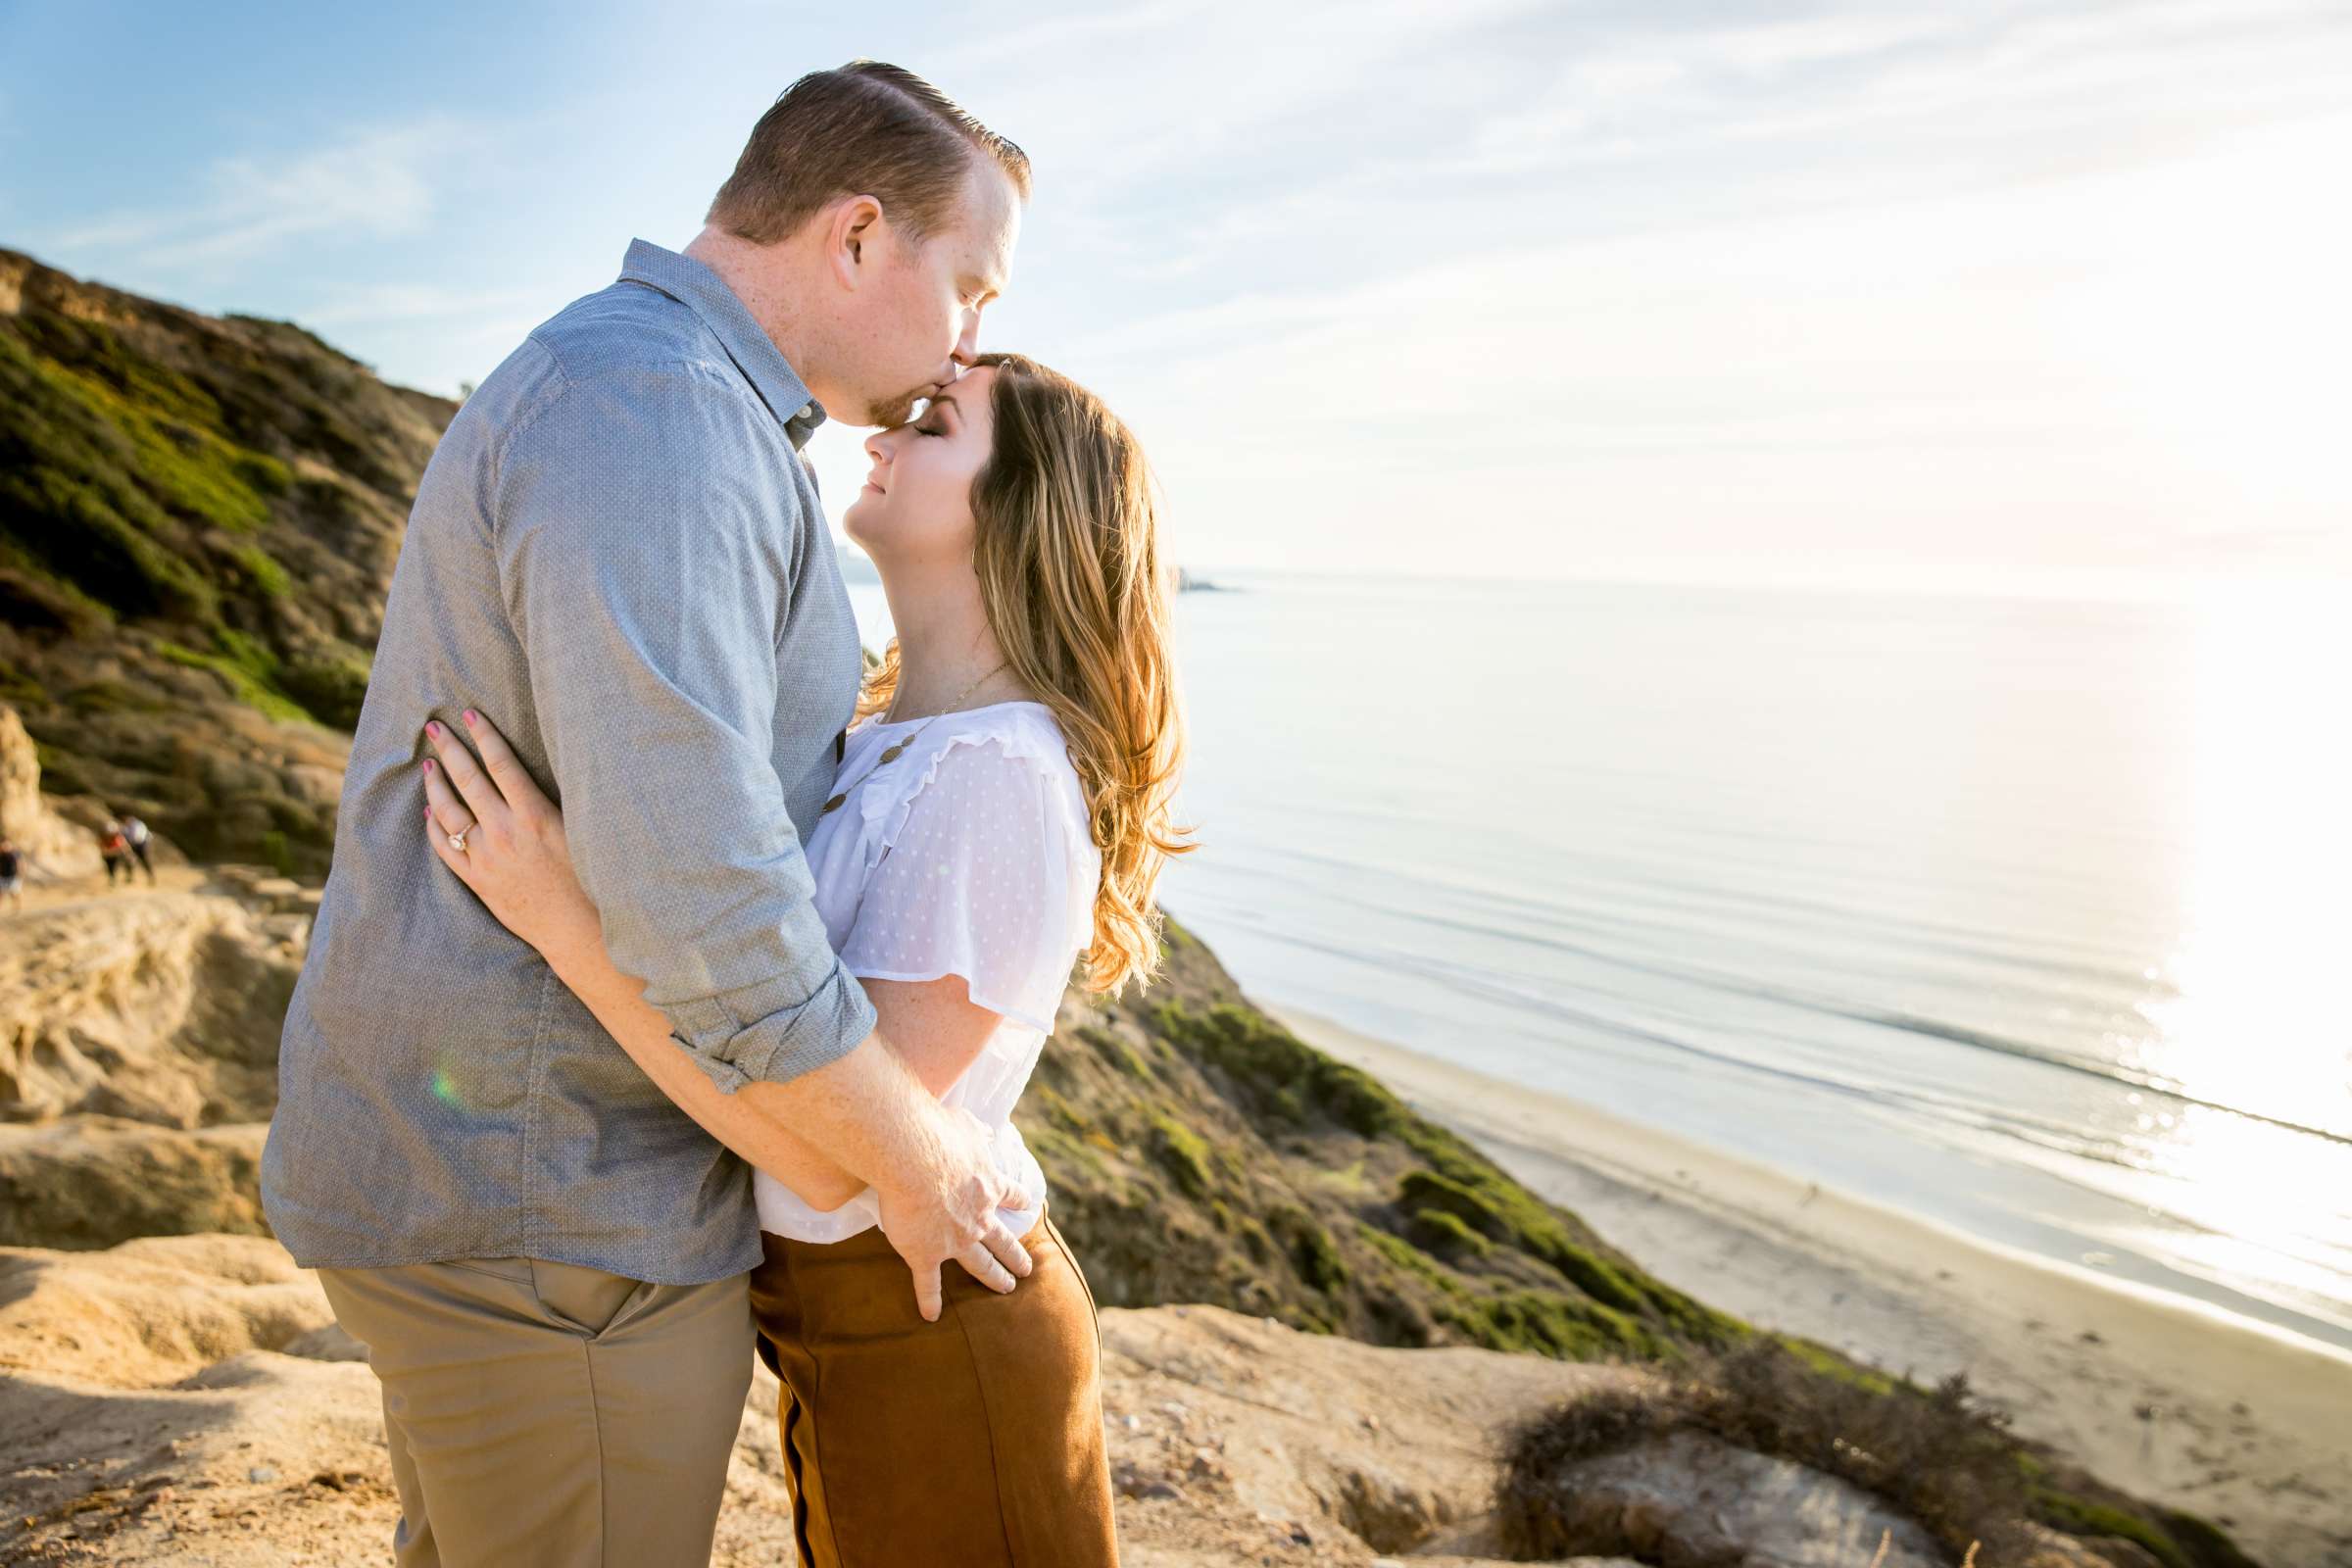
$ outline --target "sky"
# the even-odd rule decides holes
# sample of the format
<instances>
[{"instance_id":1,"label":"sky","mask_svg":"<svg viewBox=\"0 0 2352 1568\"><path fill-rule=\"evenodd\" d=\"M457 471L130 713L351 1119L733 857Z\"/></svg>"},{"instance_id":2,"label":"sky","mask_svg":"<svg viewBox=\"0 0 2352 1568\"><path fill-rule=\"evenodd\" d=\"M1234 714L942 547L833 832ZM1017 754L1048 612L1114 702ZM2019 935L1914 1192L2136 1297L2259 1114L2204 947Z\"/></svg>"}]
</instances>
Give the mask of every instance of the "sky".
<instances>
[{"instance_id":1,"label":"sky","mask_svg":"<svg viewBox=\"0 0 2352 1568\"><path fill-rule=\"evenodd\" d=\"M982 345L1027 351L1096 388L1141 434L1163 481L1173 555L1193 566L1545 578L1607 577L2062 594L2169 595L2250 581L2352 591L2352 6L2337 0L1959 0L1937 5L1479 1L859 8L761 3L341 7L0 0L0 241L74 273L195 307L294 318L397 381L448 393L484 376L540 319L612 279L631 236L683 247L761 109L800 73L869 55L921 71L1031 154L1037 176L1008 295L988 313ZM813 445L827 496L856 493L861 432L831 425Z\"/></svg>"}]
</instances>

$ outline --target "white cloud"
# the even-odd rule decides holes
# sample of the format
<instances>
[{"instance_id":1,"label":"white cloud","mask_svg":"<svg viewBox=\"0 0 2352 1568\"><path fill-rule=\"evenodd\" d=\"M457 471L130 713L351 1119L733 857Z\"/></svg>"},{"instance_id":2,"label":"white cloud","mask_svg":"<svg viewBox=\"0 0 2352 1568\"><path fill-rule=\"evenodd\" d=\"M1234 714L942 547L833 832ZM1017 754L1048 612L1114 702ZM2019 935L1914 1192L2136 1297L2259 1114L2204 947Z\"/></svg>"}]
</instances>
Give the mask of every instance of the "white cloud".
<instances>
[{"instance_id":1,"label":"white cloud","mask_svg":"<svg viewBox=\"0 0 2352 1568\"><path fill-rule=\"evenodd\" d=\"M1247 135L1211 125L1197 156L1223 183L1187 182L1125 127L1193 122L1171 93L1194 72L1196 42L1073 90L1091 138L1083 217L1059 215L1051 172L1032 225L1061 269L1012 305L1020 341L1103 389L1153 442L1193 560L1308 564L1338 535L1358 564L1416 561L1439 517L1452 546L1541 571L1575 571L1611 559L1768 566L1777 556L2050 573L2165 570L2227 560L2352 561L2328 516L2352 517L2352 481L2327 471L2314 410L2334 406L2292 342L2327 338L2330 270L2352 272L2352 243L2298 218L2352 151L2315 113L2352 63L2352 15L2306 4L2114 1L1976 8L1847 7L1767 24L1665 12L1375 16L1341 67L1307 87L1312 114L1263 83L1294 79L1326 41L1308 29L1253 30ZM2249 309L2274 327L2253 347L2232 330ZM2287 276L2264 276L2263 252L2298 257ZM1318 117L1345 122L1353 142L1325 138ZM2132 319L2171 294L2172 316Z\"/></svg>"},{"instance_id":2,"label":"white cloud","mask_svg":"<svg viewBox=\"0 0 2352 1568\"><path fill-rule=\"evenodd\" d=\"M416 232L435 217L435 172L462 151L469 137L464 125L446 119L394 129L360 130L331 145L284 156L232 156L215 160L198 181L203 193L188 204L149 210L114 211L60 226L40 241L46 251L75 263L155 271L218 268L249 261L294 239L344 234L383 236Z\"/></svg>"},{"instance_id":3,"label":"white cloud","mask_svg":"<svg viewBox=\"0 0 2352 1568\"><path fill-rule=\"evenodd\" d=\"M1750 74L1770 74L1789 68L1880 55L1947 36L1965 25L1966 13L1956 8L1909 15L1875 10L1727 26L1704 39L1704 51Z\"/></svg>"},{"instance_id":4,"label":"white cloud","mask_svg":"<svg viewBox=\"0 0 2352 1568\"><path fill-rule=\"evenodd\" d=\"M1482 254L1344 289L1250 295L1109 328L1076 345L1074 367L1099 381L1153 444L1191 559L1228 563L1413 562L1442 530L1446 553L1544 575L1673 561L1691 570L1775 569L1792 560L2047 572L2187 570L2227 563L2352 569L2352 481L2329 457L2342 408L2330 368L2352 356L2352 322L2336 280L2352 273L2352 225L2316 195L2352 157L2352 120L2253 132L2194 160L1884 207Z\"/></svg>"},{"instance_id":5,"label":"white cloud","mask_svg":"<svg viewBox=\"0 0 2352 1568\"><path fill-rule=\"evenodd\" d=\"M396 283L366 286L328 299L303 310L304 323L315 328L440 321L482 316L485 312L510 314L537 302L533 293L517 288L454 289L431 284Z\"/></svg>"},{"instance_id":6,"label":"white cloud","mask_svg":"<svg viewBox=\"0 0 2352 1568\"><path fill-rule=\"evenodd\" d=\"M940 79L986 108L984 116L1038 156L1044 179L1065 197L1110 189L1144 189L1170 174L1196 179L1204 169L1242 170L1276 150L1258 138L1272 124L1310 131L1333 103L1369 104L1370 113L1345 117L1348 144L1377 143L1403 130L1376 107L1399 79L1442 76L1445 52L1481 27L1543 12L1542 0L1463 0L1442 7L1411 0L1320 0L1273 7L1225 1L1221 4L1162 4L1116 16L1037 24L1006 40L987 40L943 58ZM972 90L955 86L967 71L980 81Z\"/></svg>"},{"instance_id":7,"label":"white cloud","mask_svg":"<svg viewBox=\"0 0 2352 1568\"><path fill-rule=\"evenodd\" d=\"M1837 12L1793 22L1691 28L1634 27L1576 53L1544 90L1515 98L1480 126L1474 160L1515 171L1634 163L1662 168L1741 168L1742 146L1798 148L1840 169L1913 162L2002 170L2063 158L2066 135L2078 137L2077 157L2221 122L2311 112L2340 102L2344 70L2352 61L2352 13L2329 13L2301 0L2247 0L2243 5L2109 0L2105 4L1907 13Z\"/></svg>"}]
</instances>

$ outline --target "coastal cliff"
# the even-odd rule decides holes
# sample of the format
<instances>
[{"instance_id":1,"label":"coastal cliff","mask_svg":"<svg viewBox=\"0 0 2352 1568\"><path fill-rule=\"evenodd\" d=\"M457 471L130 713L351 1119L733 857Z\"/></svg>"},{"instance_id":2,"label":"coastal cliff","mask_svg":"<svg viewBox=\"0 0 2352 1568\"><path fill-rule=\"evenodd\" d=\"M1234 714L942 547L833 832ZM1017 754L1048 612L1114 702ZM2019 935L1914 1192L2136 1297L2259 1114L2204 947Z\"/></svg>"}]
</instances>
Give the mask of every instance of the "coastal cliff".
<instances>
[{"instance_id":1,"label":"coastal cliff","mask_svg":"<svg viewBox=\"0 0 2352 1568\"><path fill-rule=\"evenodd\" d=\"M71 277L17 252L0 250L0 699L18 709L38 746L53 794L93 796L139 814L198 858L261 860L284 871L321 872L330 852L336 790L414 487L455 404L382 383L364 367L292 324L242 317L213 318Z\"/></svg>"}]
</instances>

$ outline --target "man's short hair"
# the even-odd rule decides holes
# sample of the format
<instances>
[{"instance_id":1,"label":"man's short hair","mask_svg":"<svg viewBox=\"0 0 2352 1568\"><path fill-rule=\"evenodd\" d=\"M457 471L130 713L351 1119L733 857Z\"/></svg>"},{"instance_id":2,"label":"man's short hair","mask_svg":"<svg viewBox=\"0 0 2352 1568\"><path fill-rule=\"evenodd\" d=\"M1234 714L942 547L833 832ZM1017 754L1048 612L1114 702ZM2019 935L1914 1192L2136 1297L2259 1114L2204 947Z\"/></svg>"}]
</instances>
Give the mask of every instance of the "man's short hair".
<instances>
[{"instance_id":1,"label":"man's short hair","mask_svg":"<svg viewBox=\"0 0 2352 1568\"><path fill-rule=\"evenodd\" d=\"M879 199L892 221L920 239L950 227L979 155L994 160L1025 200L1030 192L1030 163L1020 147L986 127L927 80L895 65L861 59L840 68L808 74L787 88L758 122L733 172L718 191L706 220L742 239L771 245L793 234L827 204L846 195L866 194Z\"/></svg>"}]
</instances>

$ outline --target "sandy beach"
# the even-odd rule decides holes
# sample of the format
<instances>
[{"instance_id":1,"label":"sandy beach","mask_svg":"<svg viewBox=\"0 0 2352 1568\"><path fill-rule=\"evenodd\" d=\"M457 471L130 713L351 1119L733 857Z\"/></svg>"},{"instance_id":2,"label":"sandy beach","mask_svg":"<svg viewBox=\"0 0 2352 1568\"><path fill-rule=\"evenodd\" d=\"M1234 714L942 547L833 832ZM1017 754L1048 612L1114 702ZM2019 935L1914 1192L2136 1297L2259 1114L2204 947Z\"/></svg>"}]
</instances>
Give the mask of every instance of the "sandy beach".
<instances>
[{"instance_id":1,"label":"sandy beach","mask_svg":"<svg viewBox=\"0 0 2352 1568\"><path fill-rule=\"evenodd\" d=\"M2202 1307L1974 1241L1944 1228L1636 1125L1569 1100L1509 1084L1366 1037L1310 1014L1279 1012L1307 1041L1377 1075L1422 1111L1459 1130L1530 1187L1574 1211L1659 1277L1747 1320L1831 1344L1861 1359L1927 1381L1962 1371L2030 1437L2049 1442L2116 1485L2224 1524L2270 1568L2348 1568L2352 1563L2352 1356Z\"/></svg>"}]
</instances>

